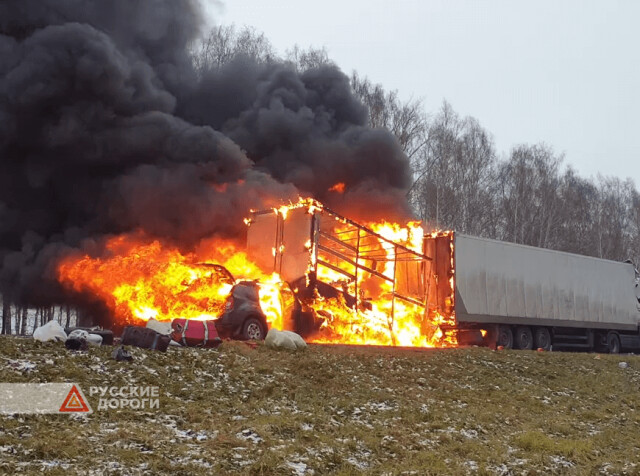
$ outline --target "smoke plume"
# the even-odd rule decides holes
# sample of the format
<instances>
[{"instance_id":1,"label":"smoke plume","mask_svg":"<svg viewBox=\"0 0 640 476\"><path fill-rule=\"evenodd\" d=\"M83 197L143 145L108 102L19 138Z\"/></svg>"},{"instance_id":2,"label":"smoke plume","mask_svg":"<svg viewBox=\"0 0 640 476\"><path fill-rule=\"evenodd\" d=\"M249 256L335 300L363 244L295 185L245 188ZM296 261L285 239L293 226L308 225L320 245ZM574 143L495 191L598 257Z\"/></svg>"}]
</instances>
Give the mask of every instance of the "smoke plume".
<instances>
[{"instance_id":1,"label":"smoke plume","mask_svg":"<svg viewBox=\"0 0 640 476\"><path fill-rule=\"evenodd\" d=\"M98 249L103 238L136 229L187 248L210 236L240 237L244 229L242 219L250 208L260 208L309 194L341 212L371 219L381 216L404 217L409 213L404 194L410 180L408 161L391 133L367 128L367 111L351 91L348 79L337 67L327 66L300 72L282 62L260 63L240 56L221 67L196 73L189 52L203 30L201 6L194 0L160 0L137 2L126 0L4 0L0 5L0 292L14 303L41 305L69 302L54 276L58 259L71 251ZM335 183L345 183L344 194L329 190Z\"/></svg>"}]
</instances>

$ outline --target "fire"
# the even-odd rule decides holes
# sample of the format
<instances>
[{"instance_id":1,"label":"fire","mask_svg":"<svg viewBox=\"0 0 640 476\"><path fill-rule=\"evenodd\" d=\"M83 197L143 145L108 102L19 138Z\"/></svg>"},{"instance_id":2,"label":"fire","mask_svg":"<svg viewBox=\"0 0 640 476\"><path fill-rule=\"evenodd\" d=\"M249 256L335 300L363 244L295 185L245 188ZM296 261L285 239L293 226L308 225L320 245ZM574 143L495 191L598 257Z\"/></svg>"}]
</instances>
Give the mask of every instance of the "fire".
<instances>
[{"instance_id":1,"label":"fire","mask_svg":"<svg viewBox=\"0 0 640 476\"><path fill-rule=\"evenodd\" d=\"M333 186L328 189L328 191L332 192L336 192L341 194L344 193L345 189L345 183L340 182L333 185Z\"/></svg>"},{"instance_id":2,"label":"fire","mask_svg":"<svg viewBox=\"0 0 640 476\"><path fill-rule=\"evenodd\" d=\"M382 274L390 280L381 282L379 296L375 299L369 300L366 307L356 310L347 306L345 300L338 298L324 299L318 295L309 305L318 313L326 317L320 332L309 340L319 343L338 343L360 345L390 345L428 347L455 345L455 340L450 336L446 336L439 326L447 322L441 315L437 314L426 325L430 332L424 333L425 309L420 306L397 299L392 299L394 275L397 264L396 255L397 250L393 243L401 244L418 253L422 253L424 232L420 222L410 222L403 226L397 223L380 222L367 224L368 228L389 241L377 240L386 255L380 260L385 264ZM322 265L318 270L318 277L323 280L341 286L349 292L354 293L356 284L361 285L371 276L364 272L358 276L358 282L348 282L340 272ZM346 235L348 227L338 222L333 229L337 235ZM354 268L346 261L331 263L344 271L350 271Z\"/></svg>"},{"instance_id":3,"label":"fire","mask_svg":"<svg viewBox=\"0 0 640 476\"><path fill-rule=\"evenodd\" d=\"M188 319L215 319L222 314L225 301L236 279L260 279L260 294L261 304L269 323L280 325L282 312L274 297L278 295L279 276L265 274L247 258L246 254L230 242L210 241L204 248L211 251L204 253L181 253L177 248L161 244L159 240L149 240L142 233L121 235L107 240L104 257L70 256L61 262L58 268L58 279L63 285L77 292L89 293L99 298L108 308L117 321L122 324L148 320L152 318L163 321L180 317Z\"/></svg>"},{"instance_id":4,"label":"fire","mask_svg":"<svg viewBox=\"0 0 640 476\"><path fill-rule=\"evenodd\" d=\"M258 285L261 307L270 328L284 329L292 323L285 321L284 301L289 302L297 295L305 315L311 315L320 328L306 337L309 342L363 345L391 345L425 347L456 346L454 301L455 281L452 273L449 280L451 292L444 305L437 307L431 306L425 282L431 279L425 267L429 259L425 255L425 234L420 222L399 223L381 222L360 224L339 216L313 199L301 200L261 213L280 227L295 213L293 220L309 237L298 243L265 241L264 256L269 256L262 269L235 243L214 239L206 240L194 251L184 252L176 247L148 238L142 232L119 235L108 240L100 257L69 255L58 264L58 280L69 289L79 293L87 293L101 300L119 324L135 323L153 318L162 321L178 318L197 319L215 319L223 315L225 303L234 284L244 280L255 281ZM299 293L300 289L291 290L288 282L271 267L289 253L308 263L301 287L312 292ZM253 216L244 220L247 226L253 226L257 212L252 212ZM453 241L451 241L451 269L453 274ZM344 189L344 184L336 184L333 188ZM317 283L322 283L324 291L320 292ZM449 236L442 231L437 236Z\"/></svg>"}]
</instances>

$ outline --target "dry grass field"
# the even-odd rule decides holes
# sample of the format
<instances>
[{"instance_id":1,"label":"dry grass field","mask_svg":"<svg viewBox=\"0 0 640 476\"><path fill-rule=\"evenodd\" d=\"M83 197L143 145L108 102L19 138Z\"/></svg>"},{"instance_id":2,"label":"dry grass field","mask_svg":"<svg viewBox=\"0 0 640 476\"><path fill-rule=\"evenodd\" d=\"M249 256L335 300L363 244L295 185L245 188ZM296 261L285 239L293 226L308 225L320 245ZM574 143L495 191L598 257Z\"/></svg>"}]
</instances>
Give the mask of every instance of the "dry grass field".
<instances>
[{"instance_id":1,"label":"dry grass field","mask_svg":"<svg viewBox=\"0 0 640 476\"><path fill-rule=\"evenodd\" d=\"M170 348L167 354L133 348L134 362L117 362L110 357L112 347L92 348L87 353L71 353L61 344L42 344L29 339L0 338L0 382L77 382L95 411L90 415L0 415L0 473L103 474L499 474L640 474L640 359L634 356L508 351L497 352L481 348L431 350L313 346L301 353L277 352L260 345L255 350L240 342L225 342L218 350ZM97 396L89 397L90 386L160 386L160 409L97 410Z\"/></svg>"}]
</instances>

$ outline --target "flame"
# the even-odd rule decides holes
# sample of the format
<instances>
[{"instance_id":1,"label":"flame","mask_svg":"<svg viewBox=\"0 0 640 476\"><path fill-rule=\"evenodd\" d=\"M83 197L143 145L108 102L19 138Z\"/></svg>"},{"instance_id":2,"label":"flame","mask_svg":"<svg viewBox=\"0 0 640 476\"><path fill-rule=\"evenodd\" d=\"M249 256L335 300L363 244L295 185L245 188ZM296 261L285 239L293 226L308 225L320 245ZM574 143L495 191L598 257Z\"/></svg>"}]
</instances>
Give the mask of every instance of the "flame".
<instances>
[{"instance_id":1,"label":"flame","mask_svg":"<svg viewBox=\"0 0 640 476\"><path fill-rule=\"evenodd\" d=\"M147 239L142 233L120 235L106 241L104 257L69 256L58 265L58 279L66 287L80 293L89 293L99 298L107 307L118 322L124 324L153 319L164 321L179 317L189 319L215 319L223 313L225 302L236 280L260 279L259 292L262 308L269 324L280 325L282 311L276 298L281 281L276 274L270 275L263 273L234 243L216 240L206 243L207 254L193 252L184 254L174 247L163 245L160 241ZM214 263L224 266L232 276L221 271Z\"/></svg>"},{"instance_id":2,"label":"flame","mask_svg":"<svg viewBox=\"0 0 640 476\"><path fill-rule=\"evenodd\" d=\"M336 192L341 194L344 193L345 189L345 183L340 182L333 185L333 186L328 189L328 191L332 192Z\"/></svg>"},{"instance_id":3,"label":"flame","mask_svg":"<svg viewBox=\"0 0 640 476\"><path fill-rule=\"evenodd\" d=\"M358 310L348 307L343 297L324 299L318 295L308 304L314 311L325 319L320 332L309 340L318 343L338 343L360 345L390 345L428 347L455 346L457 342L454 335L446 334L440 327L450 324L454 318L447 318L436 312L425 320L425 308L393 297L393 286L397 250L395 244L399 244L417 253L423 253L424 231L420 222L410 222L403 226L397 223L385 222L374 222L365 225L386 240L378 239L378 245L385 251L383 275L390 279L381 282L378 298L367 300ZM357 284L362 285L371 276L366 273L358 273L358 282L346 279L344 274L325 266L318 266L317 275L320 280L341 288L353 295ZM346 261L335 259L330 264L350 274L354 274L355 267ZM333 232L338 236L348 233L348 227L338 220ZM322 257L330 261L332 257ZM367 242L366 247L374 246Z\"/></svg>"},{"instance_id":4,"label":"flame","mask_svg":"<svg viewBox=\"0 0 640 476\"><path fill-rule=\"evenodd\" d=\"M300 299L304 311L322 323L318 331L306 338L309 342L366 345L391 345L429 347L457 346L455 331L455 288L453 243L451 239L451 274L449 281L451 292L444 309L434 309L423 299L408 299L402 297L396 288L396 274L403 259L423 260L425 234L420 222L399 223L375 222L360 225L333 214L313 199L301 198L296 202L271 209L285 221L292 210L302 208L310 215L327 212L323 226L351 250L369 250L350 260L336 258L312 238L303 243L310 256L306 280L307 287L317 280L337 290L334 297L324 297L317 291ZM292 291L279 275L259 268L236 243L215 239L206 240L193 251L185 252L174 246L147 237L141 231L113 237L107 241L101 256L69 255L60 262L57 269L59 281L67 288L79 293L87 293L103 302L118 323L125 324L155 319L165 321L175 318L200 319L216 319L222 315L228 295L236 282L249 280L258 284L261 307L271 328L284 329L290 326L285 315L286 294L298 293L298 289ZM269 250L275 256L288 252L283 244ZM450 232L437 232L430 237L450 236ZM253 218L245 218L245 223L250 227Z\"/></svg>"}]
</instances>

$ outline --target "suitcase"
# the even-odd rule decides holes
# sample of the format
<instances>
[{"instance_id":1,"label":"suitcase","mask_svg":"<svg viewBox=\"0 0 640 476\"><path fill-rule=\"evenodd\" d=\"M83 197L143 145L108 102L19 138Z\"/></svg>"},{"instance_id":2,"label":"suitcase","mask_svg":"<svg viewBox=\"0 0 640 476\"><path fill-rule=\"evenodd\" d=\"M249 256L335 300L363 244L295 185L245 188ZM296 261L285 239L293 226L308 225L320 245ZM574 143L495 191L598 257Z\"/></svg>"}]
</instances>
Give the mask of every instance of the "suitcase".
<instances>
[{"instance_id":1,"label":"suitcase","mask_svg":"<svg viewBox=\"0 0 640 476\"><path fill-rule=\"evenodd\" d=\"M184 346L215 347L219 346L222 341L218 334L213 320L207 320L203 321L197 320L189 320L180 318L172 320L172 329L171 338Z\"/></svg>"},{"instance_id":2,"label":"suitcase","mask_svg":"<svg viewBox=\"0 0 640 476\"><path fill-rule=\"evenodd\" d=\"M163 335L149 328L134 326L127 326L124 330L121 339L121 344L126 345L130 345L142 348L157 350L164 352L170 344L171 337L167 335Z\"/></svg>"}]
</instances>

